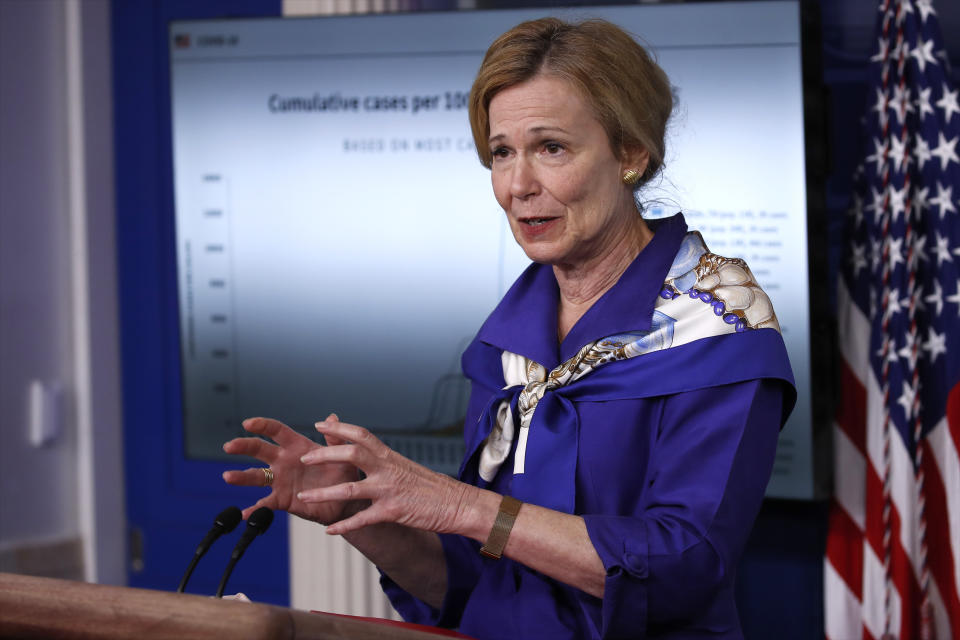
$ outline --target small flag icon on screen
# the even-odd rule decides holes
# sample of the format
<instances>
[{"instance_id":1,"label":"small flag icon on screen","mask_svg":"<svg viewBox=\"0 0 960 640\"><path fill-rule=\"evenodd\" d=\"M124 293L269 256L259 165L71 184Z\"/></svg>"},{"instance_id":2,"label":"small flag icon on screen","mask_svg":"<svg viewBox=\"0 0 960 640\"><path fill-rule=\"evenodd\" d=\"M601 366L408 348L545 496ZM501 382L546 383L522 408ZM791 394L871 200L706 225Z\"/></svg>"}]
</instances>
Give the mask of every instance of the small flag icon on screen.
<instances>
[{"instance_id":1,"label":"small flag icon on screen","mask_svg":"<svg viewBox=\"0 0 960 640\"><path fill-rule=\"evenodd\" d=\"M174 44L176 48L188 48L190 45L190 34L174 34Z\"/></svg>"}]
</instances>

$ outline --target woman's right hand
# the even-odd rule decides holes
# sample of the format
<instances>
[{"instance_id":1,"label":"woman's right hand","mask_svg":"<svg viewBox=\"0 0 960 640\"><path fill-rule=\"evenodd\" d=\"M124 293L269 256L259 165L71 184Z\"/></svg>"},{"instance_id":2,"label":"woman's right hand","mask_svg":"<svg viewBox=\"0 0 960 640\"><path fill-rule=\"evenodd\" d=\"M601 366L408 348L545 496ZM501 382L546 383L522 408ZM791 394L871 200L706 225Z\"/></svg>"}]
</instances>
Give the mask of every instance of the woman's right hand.
<instances>
[{"instance_id":1,"label":"woman's right hand","mask_svg":"<svg viewBox=\"0 0 960 640\"><path fill-rule=\"evenodd\" d=\"M304 465L300 459L307 452L323 447L278 421L266 418L250 418L243 422L244 429L252 434L269 438L273 443L258 437L236 438L224 444L223 449L227 454L250 456L258 459L272 470L274 479L269 494L242 511L245 519L257 508L264 507L283 510L305 519L328 525L347 517L362 509L364 505L343 502L305 503L297 498L298 492L308 489L315 489L358 480L357 467L347 463L333 463L317 465ZM265 486L265 475L262 468L225 471L223 477L227 483L239 486ZM329 446L346 443L335 436L330 435L325 437ZM338 421L337 415L331 414L327 421Z\"/></svg>"}]
</instances>

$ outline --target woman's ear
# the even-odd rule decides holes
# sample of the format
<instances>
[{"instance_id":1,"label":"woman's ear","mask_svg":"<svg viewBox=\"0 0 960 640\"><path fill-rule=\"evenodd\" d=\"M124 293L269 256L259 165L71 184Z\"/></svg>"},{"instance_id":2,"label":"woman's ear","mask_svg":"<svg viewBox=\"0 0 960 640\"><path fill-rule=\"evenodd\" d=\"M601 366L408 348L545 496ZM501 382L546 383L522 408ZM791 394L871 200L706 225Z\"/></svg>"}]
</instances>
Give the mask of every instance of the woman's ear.
<instances>
[{"instance_id":1,"label":"woman's ear","mask_svg":"<svg viewBox=\"0 0 960 640\"><path fill-rule=\"evenodd\" d=\"M622 160L622 171L635 170L641 176L644 174L649 163L650 155L648 150L639 146L632 146L624 148L621 154Z\"/></svg>"}]
</instances>

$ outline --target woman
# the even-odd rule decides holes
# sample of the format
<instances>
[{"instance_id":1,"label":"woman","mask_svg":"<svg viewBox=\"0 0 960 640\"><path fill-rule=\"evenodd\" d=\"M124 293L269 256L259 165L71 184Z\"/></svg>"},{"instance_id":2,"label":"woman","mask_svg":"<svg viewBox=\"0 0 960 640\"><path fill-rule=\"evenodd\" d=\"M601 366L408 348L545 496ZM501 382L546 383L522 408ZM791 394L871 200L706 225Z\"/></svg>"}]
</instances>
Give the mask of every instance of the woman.
<instances>
[{"instance_id":1,"label":"woman","mask_svg":"<svg viewBox=\"0 0 960 640\"><path fill-rule=\"evenodd\" d=\"M682 215L648 224L637 211L634 192L660 170L672 97L666 76L628 34L604 20L572 24L544 18L516 26L491 45L470 94L470 120L480 159L491 171L494 192L518 243L534 262L510 289L463 355L463 368L473 385L465 425L466 455L458 481L402 458L362 427L341 423L334 414L316 426L328 444L320 447L274 420L246 420L246 430L273 439L240 438L224 445L228 453L256 456L270 468L226 472L225 481L241 485L273 484L271 494L254 505L283 509L328 526L327 533L342 535L381 569L385 591L406 620L453 627L478 638L741 638L733 594L733 574L771 472L778 431L794 403L792 378L775 316L745 263L709 254L698 233L687 233Z\"/></svg>"}]
</instances>

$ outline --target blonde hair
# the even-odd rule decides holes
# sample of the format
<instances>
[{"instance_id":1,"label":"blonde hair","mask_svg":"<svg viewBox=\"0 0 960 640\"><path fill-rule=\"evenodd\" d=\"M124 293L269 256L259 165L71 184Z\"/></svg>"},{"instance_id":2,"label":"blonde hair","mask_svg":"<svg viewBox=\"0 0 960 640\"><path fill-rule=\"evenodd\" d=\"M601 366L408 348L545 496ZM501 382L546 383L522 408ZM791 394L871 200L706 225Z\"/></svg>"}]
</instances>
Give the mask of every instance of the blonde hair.
<instances>
[{"instance_id":1,"label":"blonde hair","mask_svg":"<svg viewBox=\"0 0 960 640\"><path fill-rule=\"evenodd\" d=\"M593 19L577 23L569 23L556 18L542 18L517 25L499 37L487 51L470 93L469 102L469 118L478 155L482 164L490 169L492 159L489 143L489 104L498 92L531 79L542 72L568 81L588 103L607 134L612 149L619 157L625 149L638 147L649 152L649 162L639 184L646 182L662 168L665 151L665 129L673 107L673 96L668 78L643 47L621 28L605 20Z\"/></svg>"}]
</instances>

